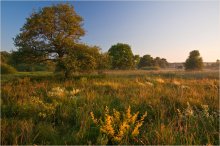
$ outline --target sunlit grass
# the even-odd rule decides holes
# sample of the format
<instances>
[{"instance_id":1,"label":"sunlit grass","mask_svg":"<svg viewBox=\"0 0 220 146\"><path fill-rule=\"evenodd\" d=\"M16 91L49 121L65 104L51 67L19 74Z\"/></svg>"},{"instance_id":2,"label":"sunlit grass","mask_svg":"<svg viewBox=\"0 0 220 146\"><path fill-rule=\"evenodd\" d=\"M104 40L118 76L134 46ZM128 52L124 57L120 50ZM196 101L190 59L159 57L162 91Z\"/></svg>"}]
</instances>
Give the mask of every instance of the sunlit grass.
<instances>
[{"instance_id":1,"label":"sunlit grass","mask_svg":"<svg viewBox=\"0 0 220 146\"><path fill-rule=\"evenodd\" d=\"M108 72L104 74L82 75L75 76L67 80L61 80L56 78L56 76L49 72L19 73L14 75L2 76L3 80L1 87L1 144L142 144L199 144L197 145L205 144L219 144L219 72L175 72L125 71ZM112 126L114 133L104 132L106 125ZM131 123L126 125L129 115L135 119L133 125ZM146 111L147 115L143 120L141 124L137 124ZM106 112L106 107L108 107L109 112ZM98 125L96 121L102 121Z\"/></svg>"}]
</instances>

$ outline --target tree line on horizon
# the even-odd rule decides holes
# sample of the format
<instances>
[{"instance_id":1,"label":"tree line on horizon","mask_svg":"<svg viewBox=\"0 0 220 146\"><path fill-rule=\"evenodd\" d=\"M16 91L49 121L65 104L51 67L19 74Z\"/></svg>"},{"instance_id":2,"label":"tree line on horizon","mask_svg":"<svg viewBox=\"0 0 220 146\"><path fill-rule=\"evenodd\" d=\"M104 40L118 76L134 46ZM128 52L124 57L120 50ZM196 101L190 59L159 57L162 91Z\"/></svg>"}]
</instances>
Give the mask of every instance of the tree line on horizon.
<instances>
[{"instance_id":1,"label":"tree line on horizon","mask_svg":"<svg viewBox=\"0 0 220 146\"><path fill-rule=\"evenodd\" d=\"M53 70L57 72L64 72L65 77L69 77L72 73L79 72L90 72L95 70L118 69L122 70L133 69L147 69L166 68L168 65L167 59L158 57L154 58L147 54L142 57L133 54L131 47L127 44L119 43L111 46L107 53L102 53L100 48L97 46L90 46L84 43L80 42L80 38L85 35L85 31L82 26L83 22L83 18L76 13L73 6L68 4L59 4L47 7L44 7L33 13L27 18L25 23L21 29L19 34L14 38L14 43L18 51L11 51L13 53L1 52L1 66L8 64L20 71L45 70ZM201 70L203 67L203 62L198 50L193 50L185 63L185 69L190 70Z\"/></svg>"}]
</instances>

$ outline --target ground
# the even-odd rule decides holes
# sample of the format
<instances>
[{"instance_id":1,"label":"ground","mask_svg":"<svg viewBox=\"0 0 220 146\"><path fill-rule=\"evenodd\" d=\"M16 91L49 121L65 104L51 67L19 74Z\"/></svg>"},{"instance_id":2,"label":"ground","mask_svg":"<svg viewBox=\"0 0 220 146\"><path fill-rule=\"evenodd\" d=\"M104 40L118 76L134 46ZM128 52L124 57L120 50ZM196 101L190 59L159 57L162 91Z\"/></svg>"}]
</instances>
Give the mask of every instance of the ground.
<instances>
[{"instance_id":1,"label":"ground","mask_svg":"<svg viewBox=\"0 0 220 146\"><path fill-rule=\"evenodd\" d=\"M206 71L196 72L174 71L108 71L101 74L83 75L77 75L65 80L61 77L50 72L19 73L12 75L2 75L1 82L1 144L142 144L205 144L214 144L219 145L219 71ZM146 113L146 117L142 116Z\"/></svg>"}]
</instances>

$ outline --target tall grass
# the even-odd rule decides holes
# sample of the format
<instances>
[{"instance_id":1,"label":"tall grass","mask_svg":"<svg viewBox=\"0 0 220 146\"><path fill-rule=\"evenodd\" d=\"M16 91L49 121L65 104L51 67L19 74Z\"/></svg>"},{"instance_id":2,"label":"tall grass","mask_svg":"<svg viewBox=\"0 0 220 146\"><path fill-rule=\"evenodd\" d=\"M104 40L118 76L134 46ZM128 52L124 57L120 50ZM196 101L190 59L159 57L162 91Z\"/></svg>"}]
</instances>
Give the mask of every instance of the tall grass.
<instances>
[{"instance_id":1,"label":"tall grass","mask_svg":"<svg viewBox=\"0 0 220 146\"><path fill-rule=\"evenodd\" d=\"M126 114L129 106L132 114L138 112L137 121L147 110L147 115L143 120L142 126L138 129L138 134L132 137L131 133L124 132L123 139L118 144L183 144L214 144L219 145L219 81L218 72L211 73L211 72L188 73L180 72L139 72L132 71L130 72L108 72L104 75L80 75L68 80L61 80L49 74L34 76L16 76L4 77L4 81L1 86L1 144L85 144L116 144L111 138L108 133L102 132L101 127L106 124L95 124L93 119L90 114L92 112L95 118L100 119L105 123L106 107L108 107L110 116L114 114L114 110L122 114ZM124 116L121 116L121 123L113 122L114 131L118 134Z\"/></svg>"}]
</instances>

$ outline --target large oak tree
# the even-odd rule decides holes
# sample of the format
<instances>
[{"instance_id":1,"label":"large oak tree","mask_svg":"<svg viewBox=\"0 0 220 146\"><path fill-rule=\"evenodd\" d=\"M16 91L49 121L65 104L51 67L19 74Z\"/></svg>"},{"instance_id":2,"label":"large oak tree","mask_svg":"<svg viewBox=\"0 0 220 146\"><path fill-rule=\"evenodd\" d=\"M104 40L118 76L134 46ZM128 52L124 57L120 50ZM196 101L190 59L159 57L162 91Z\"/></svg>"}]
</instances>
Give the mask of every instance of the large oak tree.
<instances>
[{"instance_id":1,"label":"large oak tree","mask_svg":"<svg viewBox=\"0 0 220 146\"><path fill-rule=\"evenodd\" d=\"M15 44L19 49L20 52L23 52L23 56L24 55L28 54L26 59L30 59L36 61L42 61L46 59L54 59L61 58L67 53L67 49L72 48L74 44L78 42L79 38L85 34L85 32L82 26L83 19L76 13L73 7L67 4L57 4L59 5L54 5L50 7L45 7L41 9L37 12L34 12L30 17L26 19L26 22L21 29L21 33L14 39Z\"/></svg>"},{"instance_id":2,"label":"large oak tree","mask_svg":"<svg viewBox=\"0 0 220 146\"><path fill-rule=\"evenodd\" d=\"M20 35L19 33L14 40L15 45L18 49L16 56L26 62L30 62L32 63L37 62L41 62L49 60L55 61L60 66L62 63L62 68L65 72L65 75L69 74L71 70L77 71L75 69L81 67L85 69L90 68L84 65L89 65L94 64L94 57L90 51L87 50L91 48L87 45L83 44L79 42L80 38L86 33L82 27L83 22L83 18L76 13L73 6L66 4L59 4L48 7L45 7L36 12L32 13L30 17L26 19L26 22L21 29ZM76 62L81 65L76 67ZM95 47L91 47L93 51ZM91 69L95 67L92 65ZM98 50L98 48L95 49Z\"/></svg>"}]
</instances>

